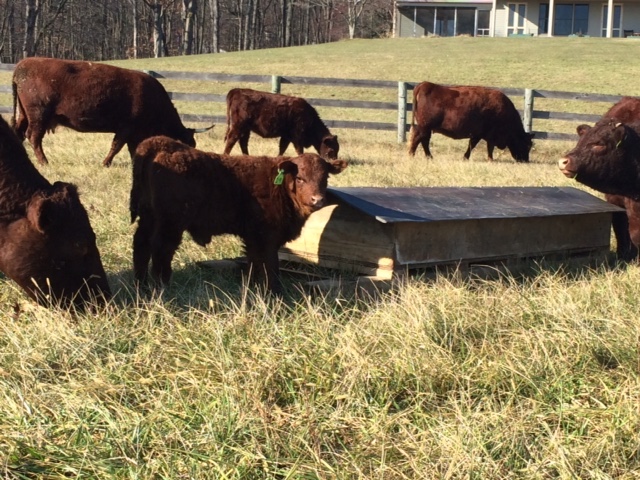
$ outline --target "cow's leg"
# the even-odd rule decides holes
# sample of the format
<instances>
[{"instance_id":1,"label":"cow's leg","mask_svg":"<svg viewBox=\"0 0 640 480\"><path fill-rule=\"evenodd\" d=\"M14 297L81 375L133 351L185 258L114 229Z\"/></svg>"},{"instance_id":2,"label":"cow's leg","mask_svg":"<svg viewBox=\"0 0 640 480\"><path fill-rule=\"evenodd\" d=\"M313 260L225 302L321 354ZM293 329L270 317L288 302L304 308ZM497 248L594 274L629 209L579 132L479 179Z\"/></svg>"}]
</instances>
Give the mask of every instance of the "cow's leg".
<instances>
[{"instance_id":1,"label":"cow's leg","mask_svg":"<svg viewBox=\"0 0 640 480\"><path fill-rule=\"evenodd\" d=\"M290 139L285 136L280 137L279 146L279 151L278 155L281 156L284 154L288 147L291 142ZM298 148L296 145L296 150L297 152ZM299 155L301 154L300 152Z\"/></svg>"},{"instance_id":2,"label":"cow's leg","mask_svg":"<svg viewBox=\"0 0 640 480\"><path fill-rule=\"evenodd\" d=\"M250 134L248 130L246 134L241 134L238 141L240 147L243 154L247 155L249 154L248 149L248 145Z\"/></svg>"},{"instance_id":3,"label":"cow's leg","mask_svg":"<svg viewBox=\"0 0 640 480\"><path fill-rule=\"evenodd\" d=\"M628 230L627 234L629 238L629 243L624 253L623 251L623 259L627 261L631 261L637 258L638 256L640 244L640 216L637 208L638 204L636 203L631 211L627 210L627 216ZM612 217L616 217L615 213Z\"/></svg>"},{"instance_id":4,"label":"cow's leg","mask_svg":"<svg viewBox=\"0 0 640 480\"><path fill-rule=\"evenodd\" d=\"M630 224L627 213L617 212L612 215L612 226L615 236L617 245L616 252L619 259L625 261L631 261L636 257L638 252L636 247L633 244L631 239Z\"/></svg>"},{"instance_id":5,"label":"cow's leg","mask_svg":"<svg viewBox=\"0 0 640 480\"><path fill-rule=\"evenodd\" d=\"M154 223L152 214L148 212L140 213L140 218L138 224L133 240L133 259L134 277L137 282L143 283L147 281L148 268L151 257L151 237L154 227Z\"/></svg>"},{"instance_id":6,"label":"cow's leg","mask_svg":"<svg viewBox=\"0 0 640 480\"><path fill-rule=\"evenodd\" d=\"M225 135L225 143L224 154L226 155L230 154L231 151L235 145L238 140L239 136L238 137L237 131L229 127Z\"/></svg>"},{"instance_id":7,"label":"cow's leg","mask_svg":"<svg viewBox=\"0 0 640 480\"><path fill-rule=\"evenodd\" d=\"M29 125L29 140L32 145L37 159L39 163L43 165L48 163L47 159L42 148L42 140L46 132L46 130L43 124L38 122L34 122Z\"/></svg>"},{"instance_id":8,"label":"cow's leg","mask_svg":"<svg viewBox=\"0 0 640 480\"><path fill-rule=\"evenodd\" d=\"M424 130L421 128L414 126L412 128L409 149L409 154L413 156L418 146L421 145L424 151L427 158L432 158L432 155L430 151L429 145L432 132L431 130Z\"/></svg>"},{"instance_id":9,"label":"cow's leg","mask_svg":"<svg viewBox=\"0 0 640 480\"><path fill-rule=\"evenodd\" d=\"M279 273L279 268L278 247L269 244L263 240L247 244L245 248L245 252L249 261L250 273L255 281L264 283L269 291L276 294L280 294L282 290Z\"/></svg>"},{"instance_id":10,"label":"cow's leg","mask_svg":"<svg viewBox=\"0 0 640 480\"><path fill-rule=\"evenodd\" d=\"M489 161L493 161L493 154L495 146L496 145L488 141L487 142L487 147L488 159Z\"/></svg>"},{"instance_id":11,"label":"cow's leg","mask_svg":"<svg viewBox=\"0 0 640 480\"><path fill-rule=\"evenodd\" d=\"M126 143L126 139L127 135L122 132L116 132L112 141L110 150L107 155L103 161L103 166L108 167L110 166L114 158L120 151Z\"/></svg>"},{"instance_id":12,"label":"cow's leg","mask_svg":"<svg viewBox=\"0 0 640 480\"><path fill-rule=\"evenodd\" d=\"M465 151L464 158L469 161L471 152L476 146L480 140L479 138L470 137L468 147L466 153Z\"/></svg>"},{"instance_id":13,"label":"cow's leg","mask_svg":"<svg viewBox=\"0 0 640 480\"><path fill-rule=\"evenodd\" d=\"M14 126L14 131L20 140L20 141L24 141L29 124L27 117L22 113L17 120Z\"/></svg>"},{"instance_id":14,"label":"cow's leg","mask_svg":"<svg viewBox=\"0 0 640 480\"><path fill-rule=\"evenodd\" d=\"M182 238L182 231L174 227L156 225L151 240L151 259L152 263L151 270L151 275L155 281L166 285L169 283L172 272L171 264L173 257L181 242Z\"/></svg>"}]
</instances>

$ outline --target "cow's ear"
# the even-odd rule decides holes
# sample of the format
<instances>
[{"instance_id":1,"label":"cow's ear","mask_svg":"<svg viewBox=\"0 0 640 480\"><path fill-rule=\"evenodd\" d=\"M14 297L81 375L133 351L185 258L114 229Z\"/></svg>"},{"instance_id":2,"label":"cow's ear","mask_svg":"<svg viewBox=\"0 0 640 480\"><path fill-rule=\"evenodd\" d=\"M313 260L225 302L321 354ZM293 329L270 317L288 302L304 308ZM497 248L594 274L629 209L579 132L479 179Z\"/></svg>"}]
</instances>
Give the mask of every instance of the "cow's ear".
<instances>
[{"instance_id":1,"label":"cow's ear","mask_svg":"<svg viewBox=\"0 0 640 480\"><path fill-rule=\"evenodd\" d=\"M616 123L614 127L613 134L613 138L617 148L622 144L626 137L626 128L624 124L620 123Z\"/></svg>"},{"instance_id":2,"label":"cow's ear","mask_svg":"<svg viewBox=\"0 0 640 480\"><path fill-rule=\"evenodd\" d=\"M27 217L29 221L36 230L42 234L46 234L52 227L55 223L55 210L53 202L49 199L41 196L37 196L31 200L27 208Z\"/></svg>"},{"instance_id":3,"label":"cow's ear","mask_svg":"<svg viewBox=\"0 0 640 480\"><path fill-rule=\"evenodd\" d=\"M342 160L335 160L327 162L329 165L329 173L332 174L338 174L342 172L347 166L348 165L346 161Z\"/></svg>"},{"instance_id":4,"label":"cow's ear","mask_svg":"<svg viewBox=\"0 0 640 480\"><path fill-rule=\"evenodd\" d=\"M298 173L298 169L297 165L293 162L289 160L283 160L285 161L281 161L278 165L278 169L281 170L286 174L290 174L295 175Z\"/></svg>"},{"instance_id":5,"label":"cow's ear","mask_svg":"<svg viewBox=\"0 0 640 480\"><path fill-rule=\"evenodd\" d=\"M590 126L586 124L581 124L583 125L579 125L576 130L579 136L583 136L585 133L591 129L591 126Z\"/></svg>"}]
</instances>

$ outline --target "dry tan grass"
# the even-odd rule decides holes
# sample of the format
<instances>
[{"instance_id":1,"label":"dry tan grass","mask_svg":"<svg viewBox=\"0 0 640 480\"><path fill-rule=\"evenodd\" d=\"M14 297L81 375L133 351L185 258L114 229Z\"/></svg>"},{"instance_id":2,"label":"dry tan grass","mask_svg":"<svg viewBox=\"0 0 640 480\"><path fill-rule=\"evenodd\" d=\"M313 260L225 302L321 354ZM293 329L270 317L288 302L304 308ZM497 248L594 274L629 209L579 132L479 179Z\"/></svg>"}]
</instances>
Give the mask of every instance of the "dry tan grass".
<instances>
[{"instance_id":1,"label":"dry tan grass","mask_svg":"<svg viewBox=\"0 0 640 480\"><path fill-rule=\"evenodd\" d=\"M240 253L238 241L224 236L203 250L186 237L174 261L176 273L172 287L161 294L138 297L131 282L131 242L133 230L127 209L131 170L127 154L118 156L109 170L100 165L110 143L109 135L83 134L62 130L44 139L51 165L40 169L47 178L77 182L92 221L111 284L118 292L112 303L97 314L78 315L36 307L9 281L0 279L0 471L6 478L178 478L459 479L636 478L640 465L640 386L639 325L640 269L636 266L576 270L559 264L534 265L530 276L503 275L493 280L413 277L372 298L357 298L336 294L307 294L289 278L285 300L272 299L245 286L237 275L215 273L193 266L197 260L231 257ZM554 161L572 145L538 141L530 165L515 164L505 152L492 163L484 160L484 144L478 146L470 162L461 159L466 143L433 136L434 159L410 158L392 134L340 130L343 156L350 161L349 169L329 182L334 186L491 185L576 185L560 175ZM223 128L218 127L198 139L201 149L221 151ZM251 138L253 153L275 153L278 142Z\"/></svg>"}]
</instances>

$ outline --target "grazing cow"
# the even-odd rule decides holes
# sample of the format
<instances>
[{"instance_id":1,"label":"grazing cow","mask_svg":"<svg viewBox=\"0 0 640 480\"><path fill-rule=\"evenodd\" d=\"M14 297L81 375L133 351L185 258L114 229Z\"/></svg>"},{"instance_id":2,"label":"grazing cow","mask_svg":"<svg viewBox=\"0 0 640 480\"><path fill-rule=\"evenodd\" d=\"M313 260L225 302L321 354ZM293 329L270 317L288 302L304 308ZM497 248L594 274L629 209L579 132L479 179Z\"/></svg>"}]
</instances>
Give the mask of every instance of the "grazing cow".
<instances>
[{"instance_id":1,"label":"grazing cow","mask_svg":"<svg viewBox=\"0 0 640 480\"><path fill-rule=\"evenodd\" d=\"M313 146L322 158L336 159L339 151L338 136L332 135L320 118L316 110L302 98L247 89L236 88L229 91L227 95L227 127L224 153L229 155L234 145L239 141L242 153L247 155L249 138L252 131L265 138L273 138L280 137L279 148L279 155L283 155L289 144L293 143L296 153L301 156L305 148Z\"/></svg>"},{"instance_id":2,"label":"grazing cow","mask_svg":"<svg viewBox=\"0 0 640 480\"><path fill-rule=\"evenodd\" d=\"M278 249L285 243L298 237L308 216L324 205L328 174L339 174L347 165L343 160L327 161L315 154L308 153L297 157L263 157L222 155L202 152L166 137L154 137L144 141L138 146L133 161L134 170L130 209L132 222L139 216L139 223L133 239L133 259L135 278L141 282L145 282L150 259L152 278L166 284L170 280L172 258L181 241L184 230L188 232L196 243L203 246L210 242L212 235L235 234L243 240L251 271L261 278L266 272L266 285L273 292L278 294L281 290L278 261Z\"/></svg>"},{"instance_id":3,"label":"grazing cow","mask_svg":"<svg viewBox=\"0 0 640 480\"><path fill-rule=\"evenodd\" d=\"M616 119L604 117L593 127L586 125L580 125L577 130L580 137L576 146L559 161L558 165L564 175L605 194L607 201L626 209L627 217L614 215L613 226L618 245L617 250L618 256L625 260L631 260L637 256L637 250L640 245L640 123L622 124Z\"/></svg>"},{"instance_id":4,"label":"grazing cow","mask_svg":"<svg viewBox=\"0 0 640 480\"><path fill-rule=\"evenodd\" d=\"M103 162L104 166L110 166L115 155L127 144L131 156L142 139L156 135L166 135L195 147L194 133L207 130L185 128L165 89L158 80L145 73L99 63L42 58L26 58L16 65L12 79L14 116L13 121L15 131L20 139L28 138L34 149L38 161L42 164L49 163L42 149L42 139L47 131L53 132L58 125L64 126L80 132L109 132L115 134L110 150Z\"/></svg>"},{"instance_id":5,"label":"grazing cow","mask_svg":"<svg viewBox=\"0 0 640 480\"><path fill-rule=\"evenodd\" d=\"M81 203L75 186L67 183L57 182L52 185L42 176L31 162L21 142L6 122L0 116L0 270L19 285L31 298L47 306L51 302L67 306L73 303L79 306L94 299L102 302L111 295L105 272L96 245L96 239L86 212Z\"/></svg>"},{"instance_id":6,"label":"grazing cow","mask_svg":"<svg viewBox=\"0 0 640 480\"><path fill-rule=\"evenodd\" d=\"M469 145L463 157L468 160L472 150L481 139L487 142L488 160L493 160L493 151L495 147L502 149L509 148L512 156L517 162L528 162L533 135L525 132L518 112L509 98L498 90L474 86L447 87L423 81L415 87L413 93L413 113L409 151L410 155L414 156L418 145L422 145L428 159L432 156L429 147L432 132L440 133L454 139L469 138Z\"/></svg>"}]
</instances>

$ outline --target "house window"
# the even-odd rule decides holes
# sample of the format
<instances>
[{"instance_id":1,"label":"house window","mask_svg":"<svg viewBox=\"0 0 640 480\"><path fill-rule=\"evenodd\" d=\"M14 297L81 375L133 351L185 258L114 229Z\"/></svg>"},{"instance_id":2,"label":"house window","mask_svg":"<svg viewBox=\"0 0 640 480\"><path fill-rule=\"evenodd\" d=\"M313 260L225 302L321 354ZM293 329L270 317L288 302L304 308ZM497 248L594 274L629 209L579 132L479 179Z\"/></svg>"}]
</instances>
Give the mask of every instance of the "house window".
<instances>
[{"instance_id":1,"label":"house window","mask_svg":"<svg viewBox=\"0 0 640 480\"><path fill-rule=\"evenodd\" d=\"M508 17L507 34L525 34L526 4L522 3L518 4L514 3L508 3Z\"/></svg>"},{"instance_id":2,"label":"house window","mask_svg":"<svg viewBox=\"0 0 640 480\"><path fill-rule=\"evenodd\" d=\"M553 32L554 35L586 34L588 31L588 26L589 8L588 4L556 4L555 9Z\"/></svg>"},{"instance_id":3,"label":"house window","mask_svg":"<svg viewBox=\"0 0 640 480\"><path fill-rule=\"evenodd\" d=\"M548 33L549 4L540 4L539 9L538 32L538 34L544 34Z\"/></svg>"},{"instance_id":4,"label":"house window","mask_svg":"<svg viewBox=\"0 0 640 480\"><path fill-rule=\"evenodd\" d=\"M465 34L474 36L474 32L477 36L489 34L490 16L490 10L484 10L482 11L472 7L427 7L423 8L417 8L412 12L413 26L412 36L427 35L452 36Z\"/></svg>"},{"instance_id":5,"label":"house window","mask_svg":"<svg viewBox=\"0 0 640 480\"><path fill-rule=\"evenodd\" d=\"M477 10L477 23L476 36L490 36L490 16L491 10Z\"/></svg>"},{"instance_id":6,"label":"house window","mask_svg":"<svg viewBox=\"0 0 640 480\"><path fill-rule=\"evenodd\" d=\"M622 5L613 5L613 16L612 37L621 37L622 11ZM608 9L608 5L604 4L602 11L602 31L601 33L602 37L607 37Z\"/></svg>"}]
</instances>

